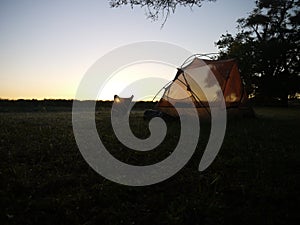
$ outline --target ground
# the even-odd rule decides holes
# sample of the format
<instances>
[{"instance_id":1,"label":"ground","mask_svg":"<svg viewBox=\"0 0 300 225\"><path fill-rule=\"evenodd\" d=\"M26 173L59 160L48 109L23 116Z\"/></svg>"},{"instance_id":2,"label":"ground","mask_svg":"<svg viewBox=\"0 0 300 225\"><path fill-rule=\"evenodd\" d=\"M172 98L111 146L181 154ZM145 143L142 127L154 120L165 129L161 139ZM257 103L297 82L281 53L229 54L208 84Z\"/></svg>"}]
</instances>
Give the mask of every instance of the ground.
<instances>
[{"instance_id":1,"label":"ground","mask_svg":"<svg viewBox=\"0 0 300 225\"><path fill-rule=\"evenodd\" d=\"M300 108L285 109L277 108L255 108L257 118L229 120L223 145L217 157L211 166L203 172L199 172L197 168L206 143L210 124L202 124L199 144L193 157L181 171L166 181L146 187L130 187L114 183L100 176L90 168L81 155L76 145L72 130L71 112L14 112L0 113L0 224L7 224L152 224L297 224L300 218L297 208L299 204L300 156L299 148L300 144ZM116 157L133 164L139 164L139 160L149 164L162 159L168 155L178 136L178 123L170 120L167 137L172 139L163 143L160 150L151 155L150 153L145 154L130 152L120 144L112 134L109 122L109 112L103 108L95 116L101 138ZM147 121L142 120L142 111L136 111L132 113L131 127L138 136L148 136Z\"/></svg>"}]
</instances>

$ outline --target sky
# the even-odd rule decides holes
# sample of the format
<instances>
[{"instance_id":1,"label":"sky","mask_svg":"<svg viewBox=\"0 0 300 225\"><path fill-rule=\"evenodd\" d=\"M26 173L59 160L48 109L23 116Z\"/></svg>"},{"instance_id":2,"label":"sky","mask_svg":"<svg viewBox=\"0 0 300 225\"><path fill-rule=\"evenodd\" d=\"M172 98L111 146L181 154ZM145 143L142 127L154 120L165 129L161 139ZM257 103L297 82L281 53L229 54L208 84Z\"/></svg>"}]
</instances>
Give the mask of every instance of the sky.
<instances>
[{"instance_id":1,"label":"sky","mask_svg":"<svg viewBox=\"0 0 300 225\"><path fill-rule=\"evenodd\" d=\"M218 51L215 42L219 40L220 36L227 32L236 33L237 19L248 15L255 5L255 0L218 0L214 2L204 2L203 6L199 8L194 7L192 11L188 8L177 8L175 14L171 14L163 28L161 26L163 20L153 21L146 19L145 10L139 7L131 8L127 6L115 9L110 7L108 1L104 0L0 0L0 99L74 99L79 83L89 68L101 57L118 47L136 42L152 40L166 42L178 45L194 53L209 53ZM131 79L140 75L149 76L145 71L152 71L167 80L174 78L174 68L168 68L150 64L143 66L132 66L119 72L100 96L101 99L111 99L121 87L117 80L121 80L122 73L129 85Z\"/></svg>"}]
</instances>

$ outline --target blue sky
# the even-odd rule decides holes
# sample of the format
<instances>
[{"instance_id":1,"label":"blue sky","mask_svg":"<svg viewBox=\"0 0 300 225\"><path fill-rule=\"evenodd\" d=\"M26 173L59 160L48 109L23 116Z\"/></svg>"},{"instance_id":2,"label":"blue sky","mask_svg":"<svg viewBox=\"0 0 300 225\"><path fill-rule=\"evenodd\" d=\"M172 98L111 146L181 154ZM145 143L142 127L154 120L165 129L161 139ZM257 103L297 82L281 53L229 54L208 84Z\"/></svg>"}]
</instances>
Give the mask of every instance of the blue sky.
<instances>
[{"instance_id":1,"label":"blue sky","mask_svg":"<svg viewBox=\"0 0 300 225\"><path fill-rule=\"evenodd\" d=\"M109 7L108 1L89 0L0 0L0 11L0 98L16 99L21 98L34 98L38 99L49 98L74 98L77 87L83 75L94 62L106 53L120 46L136 42L148 40L164 41L179 45L195 53L201 53L218 52L214 44L225 31L236 33L236 20L241 17L245 17L254 7L254 0L218 0L214 3L204 3L201 8L193 8L192 12L189 8L177 8L176 12L169 17L163 29L161 29L162 20L155 22L146 19L145 10L137 7L132 10L129 6L115 9Z\"/></svg>"}]
</instances>

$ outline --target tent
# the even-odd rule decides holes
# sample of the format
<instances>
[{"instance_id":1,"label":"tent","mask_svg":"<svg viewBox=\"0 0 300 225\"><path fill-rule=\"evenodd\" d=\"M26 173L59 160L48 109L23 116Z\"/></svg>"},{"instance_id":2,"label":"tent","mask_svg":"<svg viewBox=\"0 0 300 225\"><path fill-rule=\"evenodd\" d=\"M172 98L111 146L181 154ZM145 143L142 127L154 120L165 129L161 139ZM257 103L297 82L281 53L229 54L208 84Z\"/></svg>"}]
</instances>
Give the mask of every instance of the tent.
<instances>
[{"instance_id":1,"label":"tent","mask_svg":"<svg viewBox=\"0 0 300 225\"><path fill-rule=\"evenodd\" d=\"M194 55L186 60L182 66L178 69L174 79L161 89L165 91L155 107L155 110L146 111L144 115L147 117L159 116L164 115L174 117L179 117L176 108L180 107L187 114L189 114L189 109L192 107L196 108L200 118L210 118L210 113L211 107L221 107L220 98L224 98L227 115L228 117L237 116L253 116L253 111L248 103L248 97L241 79L237 63L235 59L220 60L206 59L199 58L199 55ZM222 96L220 93L222 90Z\"/></svg>"}]
</instances>

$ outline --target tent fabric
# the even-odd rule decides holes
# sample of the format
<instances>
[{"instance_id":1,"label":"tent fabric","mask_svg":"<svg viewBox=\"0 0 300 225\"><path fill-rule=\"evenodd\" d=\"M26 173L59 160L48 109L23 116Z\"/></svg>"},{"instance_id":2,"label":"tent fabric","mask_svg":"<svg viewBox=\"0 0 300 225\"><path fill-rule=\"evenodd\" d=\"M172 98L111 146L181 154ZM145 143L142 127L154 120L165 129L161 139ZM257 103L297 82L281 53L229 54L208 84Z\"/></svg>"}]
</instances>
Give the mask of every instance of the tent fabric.
<instances>
[{"instance_id":1,"label":"tent fabric","mask_svg":"<svg viewBox=\"0 0 300 225\"><path fill-rule=\"evenodd\" d=\"M248 103L248 97L242 82L236 60L232 59L224 60L206 60L195 57L189 64L179 69L172 83L167 86L162 97L156 106L156 109L164 113L174 117L178 116L177 112L175 108L176 107L184 108L188 113L190 107L196 107L199 115L203 117L209 115L209 107L220 107L220 96L221 98L220 87L224 98L227 110L227 112L232 111L238 112L242 109L248 108L247 101ZM219 85L220 89L216 87L216 80Z\"/></svg>"}]
</instances>

